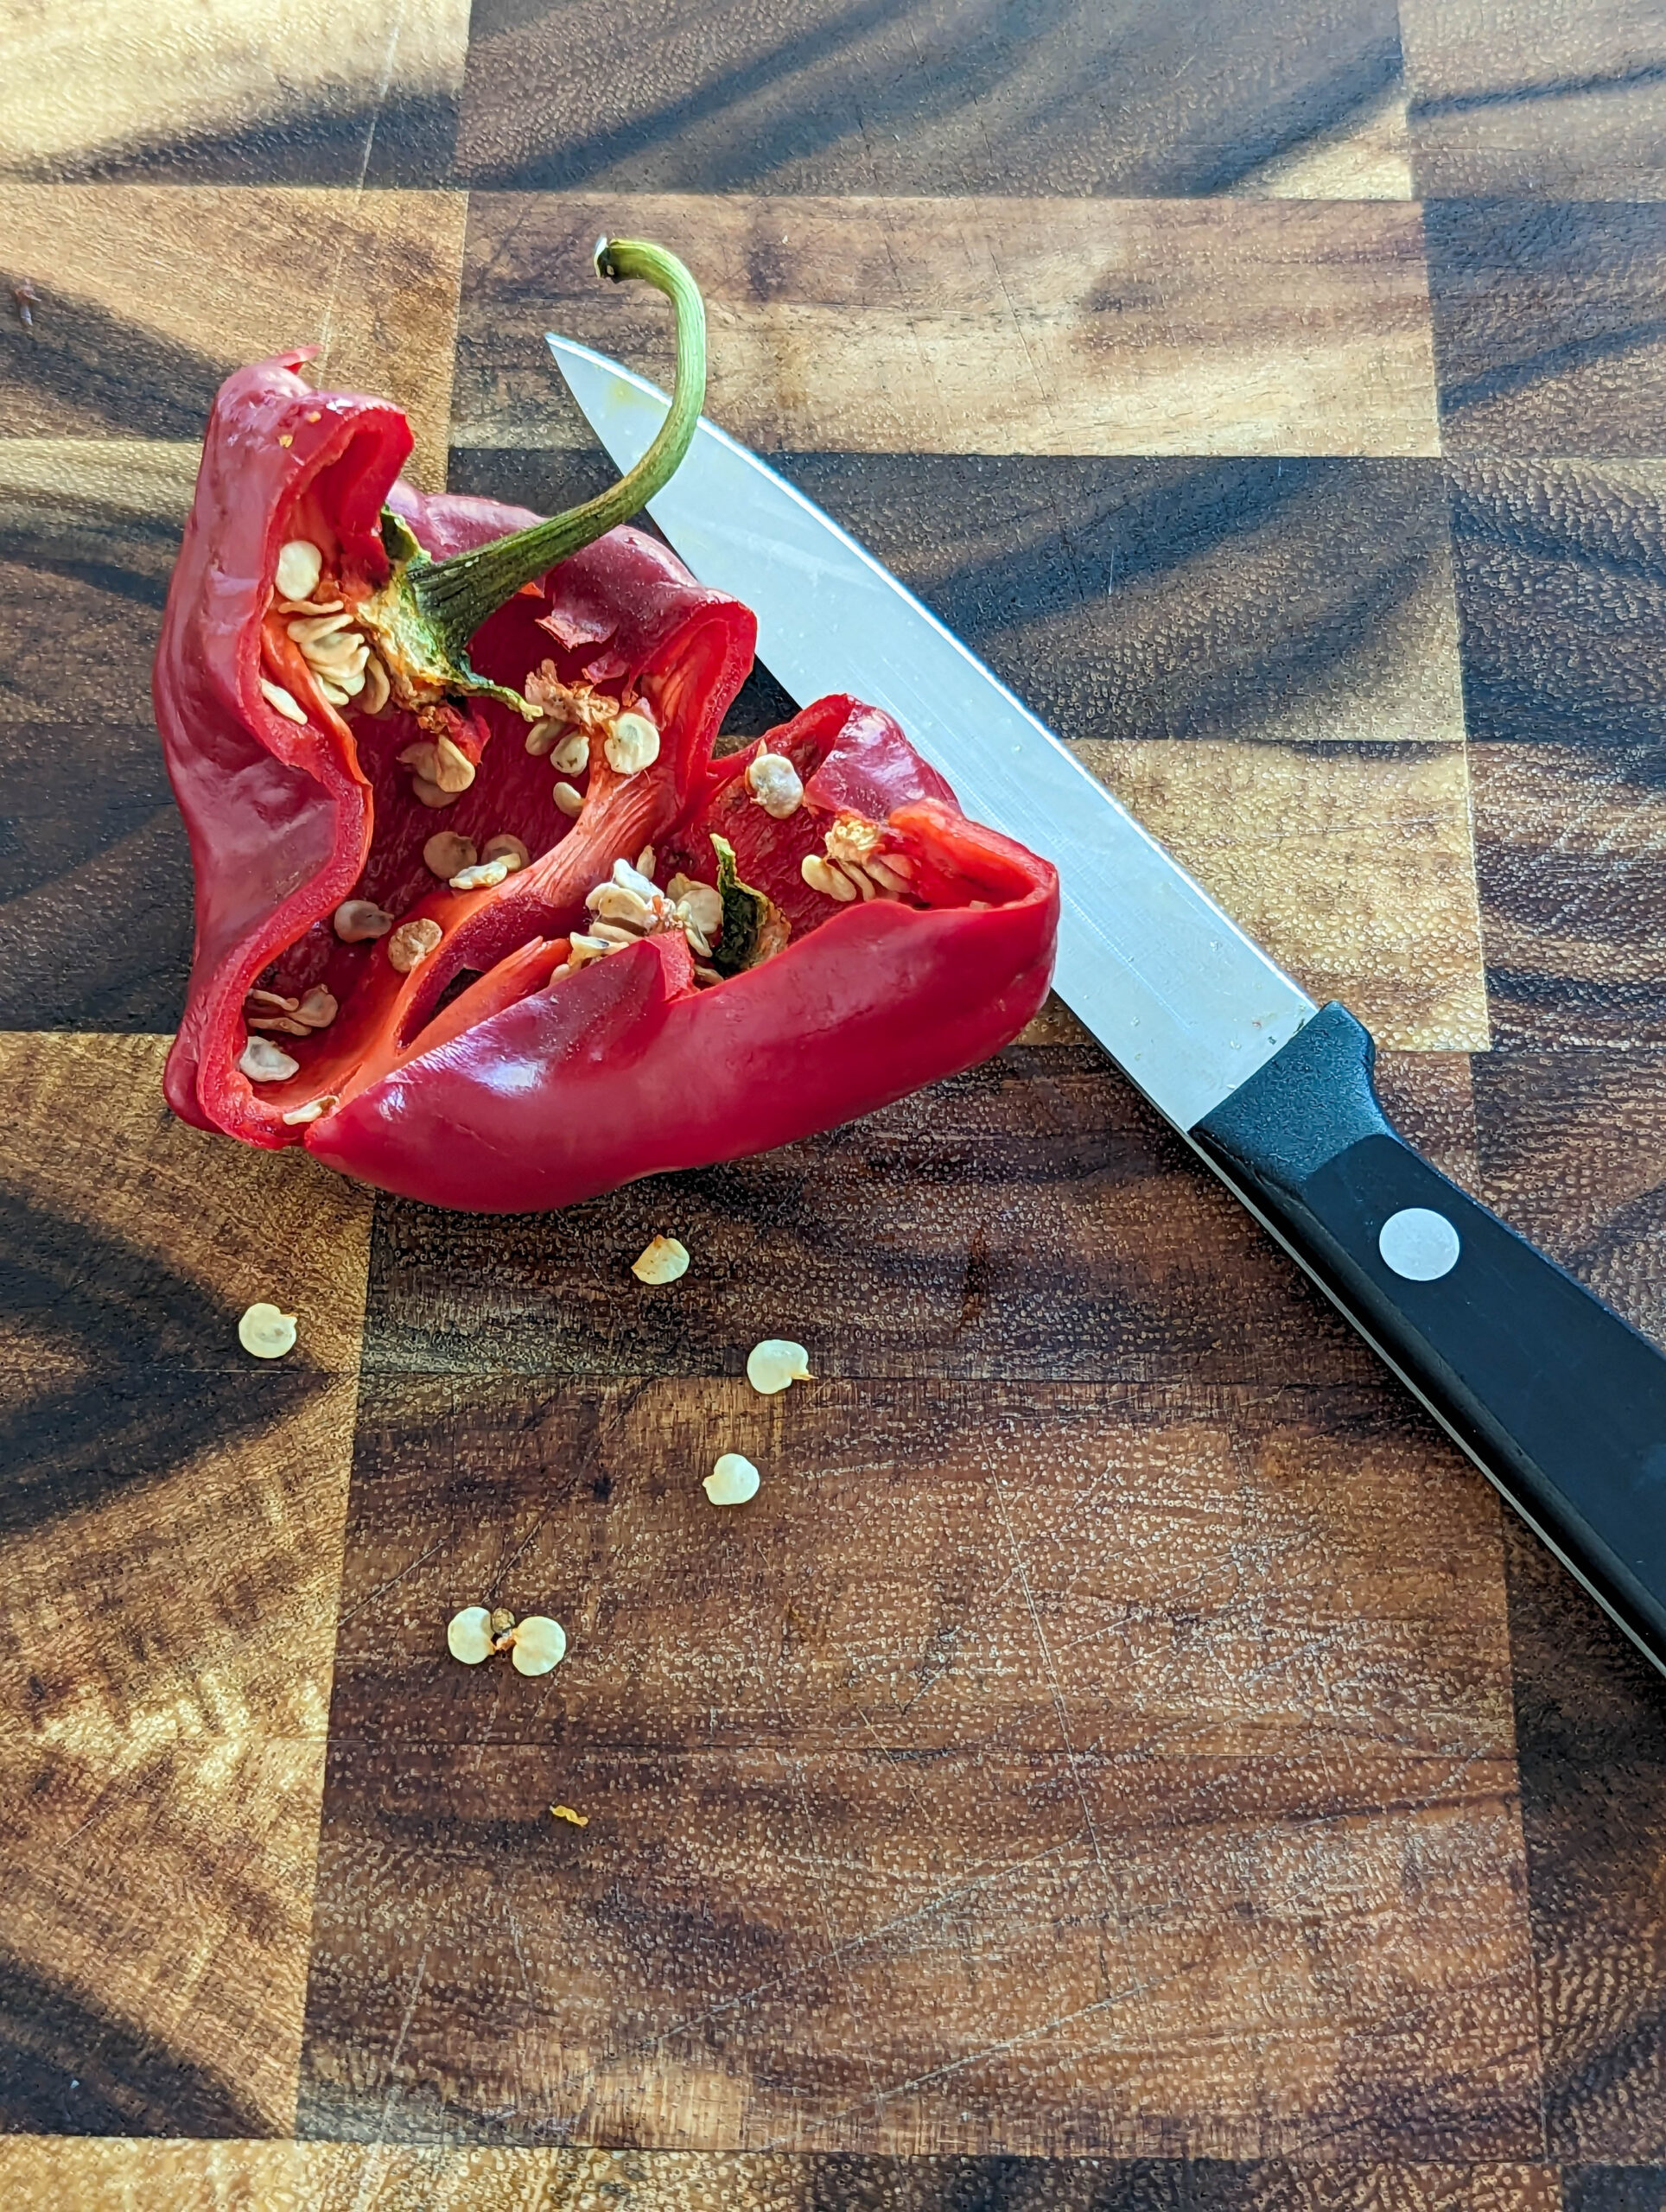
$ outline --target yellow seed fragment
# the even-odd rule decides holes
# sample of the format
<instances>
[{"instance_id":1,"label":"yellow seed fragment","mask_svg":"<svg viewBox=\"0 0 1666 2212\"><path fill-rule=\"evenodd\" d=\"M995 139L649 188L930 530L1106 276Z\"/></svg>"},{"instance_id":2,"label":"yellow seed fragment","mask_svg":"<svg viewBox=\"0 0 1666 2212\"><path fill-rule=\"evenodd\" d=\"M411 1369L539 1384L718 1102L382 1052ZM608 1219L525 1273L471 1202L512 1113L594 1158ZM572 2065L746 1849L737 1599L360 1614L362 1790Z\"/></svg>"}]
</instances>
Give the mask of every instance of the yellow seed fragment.
<instances>
[{"instance_id":1,"label":"yellow seed fragment","mask_svg":"<svg viewBox=\"0 0 1666 2212\"><path fill-rule=\"evenodd\" d=\"M677 907L686 926L704 940L707 951L722 936L723 916L722 896L714 886L678 873L671 877L665 893Z\"/></svg>"},{"instance_id":2,"label":"yellow seed fragment","mask_svg":"<svg viewBox=\"0 0 1666 2212\"><path fill-rule=\"evenodd\" d=\"M517 1672L527 1676L538 1676L553 1669L565 1656L568 1638L561 1624L547 1617L531 1616L523 1618L508 1635L512 1662Z\"/></svg>"},{"instance_id":3,"label":"yellow seed fragment","mask_svg":"<svg viewBox=\"0 0 1666 2212\"><path fill-rule=\"evenodd\" d=\"M632 1264L631 1271L639 1281L651 1286L663 1285L678 1279L688 1270L690 1255L685 1247L677 1239L657 1235Z\"/></svg>"},{"instance_id":4,"label":"yellow seed fragment","mask_svg":"<svg viewBox=\"0 0 1666 2212\"><path fill-rule=\"evenodd\" d=\"M745 1370L749 1384L761 1395L775 1395L788 1389L794 1382L811 1379L805 1347L791 1340L766 1339L755 1345L748 1355Z\"/></svg>"},{"instance_id":5,"label":"yellow seed fragment","mask_svg":"<svg viewBox=\"0 0 1666 2212\"><path fill-rule=\"evenodd\" d=\"M339 1097L336 1094L324 1094L303 1105L285 1112L281 1118L286 1125L292 1126L309 1124L332 1110L340 1103Z\"/></svg>"},{"instance_id":6,"label":"yellow seed fragment","mask_svg":"<svg viewBox=\"0 0 1666 2212\"><path fill-rule=\"evenodd\" d=\"M494 859L478 861L460 870L449 879L449 887L455 891L464 892L493 887L504 881L512 871L510 856L500 855Z\"/></svg>"},{"instance_id":7,"label":"yellow seed fragment","mask_svg":"<svg viewBox=\"0 0 1666 2212\"><path fill-rule=\"evenodd\" d=\"M409 974L441 944L443 934L441 925L431 918L423 918L400 925L388 938L388 958L397 971Z\"/></svg>"},{"instance_id":8,"label":"yellow seed fragment","mask_svg":"<svg viewBox=\"0 0 1666 2212\"><path fill-rule=\"evenodd\" d=\"M728 1452L717 1458L711 1473L703 1478L703 1484L709 1502L717 1506L744 1504L756 1496L761 1480L757 1467L741 1454Z\"/></svg>"},{"instance_id":9,"label":"yellow seed fragment","mask_svg":"<svg viewBox=\"0 0 1666 2212\"><path fill-rule=\"evenodd\" d=\"M583 806L583 797L570 782L562 780L556 783L552 794L555 805L564 815L571 818L577 817Z\"/></svg>"},{"instance_id":10,"label":"yellow seed fragment","mask_svg":"<svg viewBox=\"0 0 1666 2212\"><path fill-rule=\"evenodd\" d=\"M522 840L510 833L501 833L487 840L480 857L489 863L500 858L508 861L510 873L518 872L530 864L531 856L529 849Z\"/></svg>"},{"instance_id":11,"label":"yellow seed fragment","mask_svg":"<svg viewBox=\"0 0 1666 2212\"><path fill-rule=\"evenodd\" d=\"M589 1824L589 1816L582 1815L563 1803L550 1807L550 1815L555 1818L567 1822L582 1829Z\"/></svg>"},{"instance_id":12,"label":"yellow seed fragment","mask_svg":"<svg viewBox=\"0 0 1666 2212\"><path fill-rule=\"evenodd\" d=\"M361 711L372 715L379 715L389 702L391 687L386 670L374 653L367 653L365 666L365 684L358 699Z\"/></svg>"},{"instance_id":13,"label":"yellow seed fragment","mask_svg":"<svg viewBox=\"0 0 1666 2212\"><path fill-rule=\"evenodd\" d=\"M251 1356L264 1359L281 1358L294 1348L297 1334L296 1316L285 1313L270 1302L256 1302L246 1309L239 1319L238 1329L239 1343Z\"/></svg>"},{"instance_id":14,"label":"yellow seed fragment","mask_svg":"<svg viewBox=\"0 0 1666 2212\"><path fill-rule=\"evenodd\" d=\"M464 1664L475 1665L489 1658L494 1647L490 1629L490 1617L486 1608L477 1605L464 1608L452 1617L447 1626L447 1644L451 1656Z\"/></svg>"}]
</instances>

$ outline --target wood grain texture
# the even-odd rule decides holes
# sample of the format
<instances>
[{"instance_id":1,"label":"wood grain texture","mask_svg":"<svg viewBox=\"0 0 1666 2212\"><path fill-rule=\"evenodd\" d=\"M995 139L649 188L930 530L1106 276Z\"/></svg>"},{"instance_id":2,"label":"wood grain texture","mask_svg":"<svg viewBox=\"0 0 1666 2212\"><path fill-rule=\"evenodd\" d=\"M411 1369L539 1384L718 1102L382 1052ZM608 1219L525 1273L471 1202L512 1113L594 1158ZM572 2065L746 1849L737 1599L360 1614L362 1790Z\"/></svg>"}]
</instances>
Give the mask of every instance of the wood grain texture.
<instances>
[{"instance_id":1,"label":"wood grain texture","mask_svg":"<svg viewBox=\"0 0 1666 2212\"><path fill-rule=\"evenodd\" d=\"M255 1159L173 1123L159 1097L161 1039L40 1035L0 1038L12 1122L0 1176L0 1427L7 1602L0 1637L7 1911L0 1946L0 2128L101 2134L288 2133L292 2125L369 1215L367 1200L303 1161ZM274 1293L303 1315L301 1348L283 1370L258 1371L235 1340L241 1306Z\"/></svg>"},{"instance_id":2,"label":"wood grain texture","mask_svg":"<svg viewBox=\"0 0 1666 2212\"><path fill-rule=\"evenodd\" d=\"M1509 199L1434 200L1424 209L1443 445L1448 454L1647 455L1659 453L1666 394L1666 327L1658 308L1666 269L1666 202L1605 204Z\"/></svg>"},{"instance_id":3,"label":"wood grain texture","mask_svg":"<svg viewBox=\"0 0 1666 2212\"><path fill-rule=\"evenodd\" d=\"M1173 195L1219 193L1307 154L1323 160L1343 141L1369 139L1400 73L1396 10L1384 0L1253 0L1246 6L1207 0L1182 14L1139 0L1027 0L1005 7L928 0L764 0L764 4L549 5L546 0L487 0L474 9L457 159L474 185L727 194L766 189L801 194Z\"/></svg>"},{"instance_id":4,"label":"wood grain texture","mask_svg":"<svg viewBox=\"0 0 1666 2212\"><path fill-rule=\"evenodd\" d=\"M1548 2148L1569 2164L1666 2162L1666 2024L1660 2012L1666 1909L1658 1838L1666 1802L1666 1696L1656 1674L1523 1531L1511 1528L1507 1545L1517 1740L1545 2064L1545 2113ZM1482 1195L1647 1333L1666 1346L1666 1147L1661 1134L1666 1065L1659 1051L1567 1050L1482 1056L1472 1064ZM1660 2177L1571 2177L1567 2202L1595 2212L1621 2212L1656 2200Z\"/></svg>"},{"instance_id":5,"label":"wood grain texture","mask_svg":"<svg viewBox=\"0 0 1666 2212\"><path fill-rule=\"evenodd\" d=\"M1256 1386L1352 1386L1371 1371L1356 1342L1091 1044L1013 1046L982 1068L829 1135L728 1166L632 1185L607 1199L545 1217L458 1217L389 1199L378 1206L364 1358L371 1371L608 1375L739 1374L752 1343L785 1332L808 1344L821 1373L849 1376L996 1376ZM690 1273L664 1292L645 1292L628 1266L654 1233L676 1233L693 1255Z\"/></svg>"},{"instance_id":6,"label":"wood grain texture","mask_svg":"<svg viewBox=\"0 0 1666 2212\"><path fill-rule=\"evenodd\" d=\"M0 1025L11 1028L167 1029L176 1019L189 963L192 926L189 851L169 790L150 712L149 673L171 565L195 479L195 447L130 439L0 439L0 752L9 793L0 842Z\"/></svg>"},{"instance_id":7,"label":"wood grain texture","mask_svg":"<svg viewBox=\"0 0 1666 2212\"><path fill-rule=\"evenodd\" d=\"M932 453L1415 454L1437 452L1421 219L1408 206L1308 200L1059 200L1014 198L771 198L636 194L626 203L632 227L671 244L698 274L712 318L709 409L731 432L759 448ZM662 301L596 283L589 253L595 234L622 219L618 195L480 194L471 198L454 442L524 447L572 438L572 416L551 410L544 331L559 328L670 382L672 336Z\"/></svg>"},{"instance_id":8,"label":"wood grain texture","mask_svg":"<svg viewBox=\"0 0 1666 2212\"><path fill-rule=\"evenodd\" d=\"M148 663L204 412L232 363L309 334L328 340L324 371L411 407L426 479L553 506L608 477L544 364L549 326L665 373L663 306L588 274L596 230L658 231L690 254L713 295L714 410L855 529L1148 812L1319 989L1342 988L1390 1040L1380 1087L1406 1132L1666 1341L1661 1211L1662 402L1659 26L1631 1L1203 0L724 0L414 1L385 17L207 0L163 22L75 0L8 28L14 98L0 126L0 1050L15 1121L0 1177L0 1536L13 1599L1 1624L0 2201L66 2207L831 2212L1662 2212L1661 1698L1633 1660L1206 1176L1056 1003L993 1065L812 1144L542 1220L442 1217L171 1127L156 1098L160 1038L175 1017L189 931L187 869L148 731ZM436 1655L464 1582L563 1614L573 1656L547 1681L463 1671ZM746 1346L781 1330L810 1343L817 1383L766 1404L739 1379ZM238 1308L266 1294L303 1313L296 1359L257 1372L234 1347ZM719 1516L696 1485L721 1437L766 1468L756 1506ZM649 1294L627 1262L662 1228L690 1243L690 1275ZM765 728L785 702L760 671L729 727Z\"/></svg>"},{"instance_id":9,"label":"wood grain texture","mask_svg":"<svg viewBox=\"0 0 1666 2212\"><path fill-rule=\"evenodd\" d=\"M1399 15L1411 92L1411 125L1418 194L1431 199L1533 194L1545 199L1627 201L1666 198L1666 36L1657 11L1644 0L1588 0L1574 12L1547 0L1400 0Z\"/></svg>"},{"instance_id":10,"label":"wood grain texture","mask_svg":"<svg viewBox=\"0 0 1666 2212\"><path fill-rule=\"evenodd\" d=\"M190 9L143 18L109 0L73 0L73 4L13 16L7 28L8 67L27 94L9 103L0 129L0 175L41 179L167 177L182 181L351 186L442 183L449 171L468 29L467 0L422 0L390 12L368 0L290 1L279 15L237 0L208 0Z\"/></svg>"},{"instance_id":11,"label":"wood grain texture","mask_svg":"<svg viewBox=\"0 0 1666 2212\"><path fill-rule=\"evenodd\" d=\"M301 1340L284 1371L351 1376L358 1368L372 1204L369 1193L320 1167L298 1149L274 1154L233 1145L175 1121L160 1095L165 1039L117 1035L0 1035L0 1060L12 1109L0 1181L9 1223L0 1256L0 1362L27 1371L114 1376L155 1370L247 1376L251 1364L237 1343L236 1321L247 1303L275 1295L301 1319Z\"/></svg>"},{"instance_id":12,"label":"wood grain texture","mask_svg":"<svg viewBox=\"0 0 1666 2212\"><path fill-rule=\"evenodd\" d=\"M309 344L321 348L308 372L318 382L391 397L408 412L416 440L412 474L433 489L442 486L463 214L461 200L448 194L36 185L0 183L0 227L8 284L28 279L39 296L27 328L15 313L0 321L0 413L10 436L196 439L217 384L241 363Z\"/></svg>"},{"instance_id":13,"label":"wood grain texture","mask_svg":"<svg viewBox=\"0 0 1666 2212\"><path fill-rule=\"evenodd\" d=\"M74 2142L32 2137L0 2142L0 2183L41 2202L48 2189L56 2212L127 2212L136 2204L166 2202L169 2212L471 2212L484 2200L501 2212L1559 2212L1555 2173L1521 2164L1413 2165L1025 2159L536 2149L433 2148L403 2145ZM1658 2212L1658 2197L1583 2195L1575 2201L1587 2212Z\"/></svg>"},{"instance_id":14,"label":"wood grain texture","mask_svg":"<svg viewBox=\"0 0 1666 2212\"><path fill-rule=\"evenodd\" d=\"M1666 1349L1666 1055L1656 1049L1618 1052L1567 1050L1511 1053L1474 1063L1477 1122L1482 1173L1491 1205Z\"/></svg>"},{"instance_id":15,"label":"wood grain texture","mask_svg":"<svg viewBox=\"0 0 1666 2212\"><path fill-rule=\"evenodd\" d=\"M1545 2126L1550 2151L1573 2164L1666 2164L1666 2027L1660 2000L1666 1965L1666 1888L1658 1840L1666 1806L1666 1711L1658 1676L1524 1532L1508 1535L1517 1735L1544 2052ZM1595 2189L1573 2202L1616 2209L1655 2199Z\"/></svg>"},{"instance_id":16,"label":"wood grain texture","mask_svg":"<svg viewBox=\"0 0 1666 2212\"><path fill-rule=\"evenodd\" d=\"M1445 475L1439 461L1338 459L1145 460L1135 457L780 453L772 464L871 548L1064 737L1462 744L1465 732ZM452 486L554 512L606 486L608 467L596 450L460 448L452 455Z\"/></svg>"},{"instance_id":17,"label":"wood grain texture","mask_svg":"<svg viewBox=\"0 0 1666 2212\"><path fill-rule=\"evenodd\" d=\"M1666 983L1658 927L1666 874L1666 469L1658 462L1467 461L1453 471L1453 528L1476 817L1476 849L1491 999L1499 1039L1511 1046L1650 1045L1666 1039Z\"/></svg>"},{"instance_id":18,"label":"wood grain texture","mask_svg":"<svg viewBox=\"0 0 1666 2212\"><path fill-rule=\"evenodd\" d=\"M1562 2200L1564 2212L1662 2212L1666 2204L1666 2169L1597 2165L1569 2167L1564 2170Z\"/></svg>"},{"instance_id":19,"label":"wood grain texture","mask_svg":"<svg viewBox=\"0 0 1666 2212\"><path fill-rule=\"evenodd\" d=\"M1474 1194L1480 1179L1472 1058L1465 1054L1378 1052L1376 1066L1376 1085L1382 1102L1397 1128L1449 1178Z\"/></svg>"},{"instance_id":20,"label":"wood grain texture","mask_svg":"<svg viewBox=\"0 0 1666 2212\"><path fill-rule=\"evenodd\" d=\"M6 1519L7 1607L0 1648L7 1908L0 1978L0 2127L96 2134L285 2134L291 2129L310 1923L335 1593L353 1410L352 1382L299 1375L190 1377L156 1370L120 1389L6 1367L0 1378L12 1478Z\"/></svg>"},{"instance_id":21,"label":"wood grain texture","mask_svg":"<svg viewBox=\"0 0 1666 2212\"><path fill-rule=\"evenodd\" d=\"M411 2140L635 2139L647 2145L1033 2151L1376 2155L1386 2138L1431 2158L1529 2156L1537 2139L1537 2067L1519 1882L1496 1511L1389 1389L1307 1394L823 1383L766 1403L738 1380L600 1386L501 1376L367 1385L355 1456L308 2005L302 2132ZM474 1599L556 1612L574 1639L565 1667L539 1684L460 1669L443 1652L444 1618ZM718 1444L749 1450L766 1471L756 1507L715 1514L697 1484ZM556 1799L589 1815L582 1832L550 1821ZM1345 1438L1350 1482L1329 1473Z\"/></svg>"},{"instance_id":22,"label":"wood grain texture","mask_svg":"<svg viewBox=\"0 0 1666 2212\"><path fill-rule=\"evenodd\" d=\"M1119 741L1079 745L1078 755L1199 880L1230 915L1321 1001L1342 998L1386 1046L1436 1051L1483 1050L1490 1041L1470 827L1469 777L1461 747L1238 747L1205 743Z\"/></svg>"}]
</instances>

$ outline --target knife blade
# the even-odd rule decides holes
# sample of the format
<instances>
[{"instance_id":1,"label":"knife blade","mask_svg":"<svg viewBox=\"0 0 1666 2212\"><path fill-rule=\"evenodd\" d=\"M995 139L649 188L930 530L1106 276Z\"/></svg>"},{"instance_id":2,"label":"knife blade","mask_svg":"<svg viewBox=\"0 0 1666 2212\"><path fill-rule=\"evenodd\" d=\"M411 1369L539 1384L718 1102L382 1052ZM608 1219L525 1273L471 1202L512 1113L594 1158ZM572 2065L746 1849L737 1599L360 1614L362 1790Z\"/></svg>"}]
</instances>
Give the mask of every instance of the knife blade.
<instances>
[{"instance_id":1,"label":"knife blade","mask_svg":"<svg viewBox=\"0 0 1666 2212\"><path fill-rule=\"evenodd\" d=\"M1441 1175L1396 1132L1376 1098L1370 1036L1339 1003L1319 1007L1252 942L1000 680L867 550L758 456L703 417L684 464L649 506L654 521L697 576L752 606L759 619L759 656L798 702L848 690L887 709L955 788L967 810L1044 853L1059 867L1063 905L1056 988L1133 1081L1305 1270L1627 1634L1666 1673L1666 1357L1544 1255ZM656 386L609 358L552 333L547 341L574 399L617 466L630 467L650 444L670 403Z\"/></svg>"}]
</instances>

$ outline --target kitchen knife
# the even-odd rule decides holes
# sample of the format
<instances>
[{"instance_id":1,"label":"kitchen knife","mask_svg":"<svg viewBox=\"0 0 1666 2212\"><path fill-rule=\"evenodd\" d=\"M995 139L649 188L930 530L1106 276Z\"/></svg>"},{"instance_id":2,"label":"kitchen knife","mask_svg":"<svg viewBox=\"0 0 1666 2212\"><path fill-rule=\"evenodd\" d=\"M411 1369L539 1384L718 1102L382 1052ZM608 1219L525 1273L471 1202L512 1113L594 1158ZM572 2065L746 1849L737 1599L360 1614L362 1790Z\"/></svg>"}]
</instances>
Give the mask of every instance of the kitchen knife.
<instances>
[{"instance_id":1,"label":"kitchen knife","mask_svg":"<svg viewBox=\"0 0 1666 2212\"><path fill-rule=\"evenodd\" d=\"M1340 1003L1316 1007L954 634L837 524L754 454L703 419L686 458L649 512L696 575L755 609L760 658L799 703L847 690L887 709L969 810L1057 863L1064 900L1055 987L1137 1086L1292 1255L1646 1655L1666 1672L1666 1357L1561 1269L1441 1175L1393 1129L1374 1094L1370 1036ZM621 470L645 452L668 408L664 393L620 365L554 334L548 342L578 405Z\"/></svg>"}]
</instances>

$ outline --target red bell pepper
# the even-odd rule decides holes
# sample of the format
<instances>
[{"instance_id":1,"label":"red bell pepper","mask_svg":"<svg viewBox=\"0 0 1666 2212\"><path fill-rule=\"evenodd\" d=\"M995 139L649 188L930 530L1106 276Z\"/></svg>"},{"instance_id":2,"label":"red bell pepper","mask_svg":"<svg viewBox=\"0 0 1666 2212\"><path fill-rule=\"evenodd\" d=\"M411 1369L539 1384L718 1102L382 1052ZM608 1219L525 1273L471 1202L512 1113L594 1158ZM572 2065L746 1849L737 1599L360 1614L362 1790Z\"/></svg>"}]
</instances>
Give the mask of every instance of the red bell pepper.
<instances>
[{"instance_id":1,"label":"red bell pepper","mask_svg":"<svg viewBox=\"0 0 1666 2212\"><path fill-rule=\"evenodd\" d=\"M756 625L739 602L699 586L663 544L612 519L639 505L650 463L669 474L698 416L702 377L685 375L698 308L644 248L612 246L613 273L648 275L678 306L680 372L669 434L614 493L553 524L484 500L422 495L394 480L411 442L404 417L382 402L308 388L295 354L238 372L219 394L156 656L156 714L197 871L197 940L188 1008L166 1071L169 1100L184 1118L271 1147L296 1142L362 1180L437 1204L489 1211L559 1206L647 1173L754 1152L849 1118L981 1059L1017 1032L1046 995L1059 907L1052 867L964 816L889 718L843 697L823 701L747 751L711 760L721 719L750 665Z\"/></svg>"}]
</instances>

